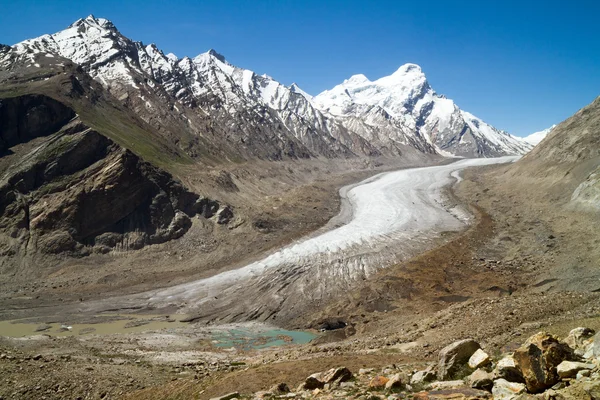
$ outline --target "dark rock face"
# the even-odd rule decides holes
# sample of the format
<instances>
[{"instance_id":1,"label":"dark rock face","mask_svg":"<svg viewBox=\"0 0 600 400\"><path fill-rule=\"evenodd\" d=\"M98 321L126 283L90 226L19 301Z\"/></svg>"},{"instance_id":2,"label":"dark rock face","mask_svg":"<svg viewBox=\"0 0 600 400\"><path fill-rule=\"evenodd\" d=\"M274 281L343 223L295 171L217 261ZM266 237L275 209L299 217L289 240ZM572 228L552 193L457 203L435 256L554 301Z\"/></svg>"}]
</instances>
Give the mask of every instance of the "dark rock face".
<instances>
[{"instance_id":1,"label":"dark rock face","mask_svg":"<svg viewBox=\"0 0 600 400\"><path fill-rule=\"evenodd\" d=\"M219 203L190 192L168 173L144 161L130 151L122 148L109 139L84 125L75 117L73 111L52 99L42 96L28 96L4 101L0 113L4 112L0 132L4 144L10 146L44 136L32 149L19 150L19 154L6 154L15 160L4 169L0 185L0 253L13 254L20 252L39 252L49 254L69 252L79 256L91 252L106 252L113 248L125 250L138 249L149 244L156 244L181 237L192 225L191 217L199 214L206 218L212 217L220 207ZM232 209L226 206L228 220L233 217ZM224 214L221 223L228 222Z\"/></svg>"},{"instance_id":2,"label":"dark rock face","mask_svg":"<svg viewBox=\"0 0 600 400\"><path fill-rule=\"evenodd\" d=\"M75 116L75 112L71 109L60 103L48 97L39 95L30 95L13 98L0 99L0 155L9 148L17 144L26 142L34 138L42 136L46 136L55 132Z\"/></svg>"}]
</instances>

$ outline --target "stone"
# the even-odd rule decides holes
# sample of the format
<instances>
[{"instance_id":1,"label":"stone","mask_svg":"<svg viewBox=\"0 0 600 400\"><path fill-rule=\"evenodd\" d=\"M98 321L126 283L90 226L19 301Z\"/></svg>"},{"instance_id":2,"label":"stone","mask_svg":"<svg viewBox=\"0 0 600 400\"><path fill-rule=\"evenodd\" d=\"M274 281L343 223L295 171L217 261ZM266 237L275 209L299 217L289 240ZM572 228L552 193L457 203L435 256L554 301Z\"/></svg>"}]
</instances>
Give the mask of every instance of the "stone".
<instances>
[{"instance_id":1,"label":"stone","mask_svg":"<svg viewBox=\"0 0 600 400\"><path fill-rule=\"evenodd\" d=\"M600 358L600 332L598 333L596 333L593 339L593 347L592 351L593 357Z\"/></svg>"},{"instance_id":2,"label":"stone","mask_svg":"<svg viewBox=\"0 0 600 400\"><path fill-rule=\"evenodd\" d=\"M410 382L411 385L417 385L432 381L436 378L436 374L434 370L434 366L430 364L430 366L425 369L426 370L419 371L412 375Z\"/></svg>"},{"instance_id":3,"label":"stone","mask_svg":"<svg viewBox=\"0 0 600 400\"><path fill-rule=\"evenodd\" d=\"M541 392L557 383L560 379L556 369L561 362L567 360L573 360L575 356L572 349L564 343L558 341L556 337L544 332L539 332L531 337L518 349L514 353L515 366L520 370L524 378L527 389L530 393L537 393Z\"/></svg>"},{"instance_id":4,"label":"stone","mask_svg":"<svg viewBox=\"0 0 600 400\"><path fill-rule=\"evenodd\" d=\"M468 364L470 368L475 369L483 367L490 364L491 360L490 356L481 349L477 349L469 359Z\"/></svg>"},{"instance_id":5,"label":"stone","mask_svg":"<svg viewBox=\"0 0 600 400\"><path fill-rule=\"evenodd\" d=\"M300 390L310 390L319 389L324 387L324 383L320 381L317 377L316 377L312 375L308 377L307 377L303 384L301 386Z\"/></svg>"},{"instance_id":6,"label":"stone","mask_svg":"<svg viewBox=\"0 0 600 400\"><path fill-rule=\"evenodd\" d=\"M413 394L410 398L414 400L475 400L490 399L491 395L487 392L470 388L460 388L456 389L452 389L441 391L431 391L429 392L425 391Z\"/></svg>"},{"instance_id":7,"label":"stone","mask_svg":"<svg viewBox=\"0 0 600 400\"><path fill-rule=\"evenodd\" d=\"M402 381L401 374L397 373L389 378L388 382L385 384L385 388L388 389L397 389L402 387Z\"/></svg>"},{"instance_id":8,"label":"stone","mask_svg":"<svg viewBox=\"0 0 600 400\"><path fill-rule=\"evenodd\" d=\"M493 386L493 374L489 373L482 369L478 369L469 376L468 381L469 385L473 388L477 389L490 390Z\"/></svg>"},{"instance_id":9,"label":"stone","mask_svg":"<svg viewBox=\"0 0 600 400\"><path fill-rule=\"evenodd\" d=\"M454 389L460 388L465 386L465 382L462 380L452 380L450 381L440 381L432 382L430 385L431 390L438 391Z\"/></svg>"},{"instance_id":10,"label":"stone","mask_svg":"<svg viewBox=\"0 0 600 400\"><path fill-rule=\"evenodd\" d=\"M236 398L240 396L241 395L237 392L233 392L222 396L209 399L212 400L231 400Z\"/></svg>"},{"instance_id":11,"label":"stone","mask_svg":"<svg viewBox=\"0 0 600 400\"><path fill-rule=\"evenodd\" d=\"M557 367L557 372L560 378L564 379L565 378L571 378L577 375L578 372L582 370L592 370L596 365L589 363L576 362L570 361L562 361Z\"/></svg>"},{"instance_id":12,"label":"stone","mask_svg":"<svg viewBox=\"0 0 600 400\"><path fill-rule=\"evenodd\" d=\"M378 375L373 378L369 383L369 388L373 388L376 389L380 388L384 388L387 383L388 383L389 379L383 376Z\"/></svg>"},{"instance_id":13,"label":"stone","mask_svg":"<svg viewBox=\"0 0 600 400\"><path fill-rule=\"evenodd\" d=\"M339 367L337 368L333 368L321 374L319 380L325 384L338 383L347 381L351 379L353 375L349 369L345 367Z\"/></svg>"},{"instance_id":14,"label":"stone","mask_svg":"<svg viewBox=\"0 0 600 400\"><path fill-rule=\"evenodd\" d=\"M222 225L228 223L233 219L234 215L232 210L230 206L225 206L217 211L216 216L217 214L217 223Z\"/></svg>"},{"instance_id":15,"label":"stone","mask_svg":"<svg viewBox=\"0 0 600 400\"><path fill-rule=\"evenodd\" d=\"M286 383L279 383L271 388L269 391L270 392L279 394L288 393L290 392L290 389Z\"/></svg>"},{"instance_id":16,"label":"stone","mask_svg":"<svg viewBox=\"0 0 600 400\"><path fill-rule=\"evenodd\" d=\"M521 372L516 366L515 361L512 355L506 355L500 360L498 362L493 372L494 379L502 378L510 382L524 383L525 381Z\"/></svg>"},{"instance_id":17,"label":"stone","mask_svg":"<svg viewBox=\"0 0 600 400\"><path fill-rule=\"evenodd\" d=\"M583 350L586 346L591 340L595 333L596 332L592 329L584 327L579 327L571 330L568 335L563 341L570 347L575 350Z\"/></svg>"},{"instance_id":18,"label":"stone","mask_svg":"<svg viewBox=\"0 0 600 400\"><path fill-rule=\"evenodd\" d=\"M442 349L439 354L439 358L437 376L439 380L443 380L454 377L460 369L466 365L470 358L480 347L478 343L471 339L467 339L458 341L451 344Z\"/></svg>"},{"instance_id":19,"label":"stone","mask_svg":"<svg viewBox=\"0 0 600 400\"><path fill-rule=\"evenodd\" d=\"M358 374L360 375L364 375L372 373L374 370L374 368L360 368Z\"/></svg>"},{"instance_id":20,"label":"stone","mask_svg":"<svg viewBox=\"0 0 600 400\"><path fill-rule=\"evenodd\" d=\"M576 379L578 380L582 379L586 377L589 377L591 374L590 370L585 369L577 372Z\"/></svg>"},{"instance_id":21,"label":"stone","mask_svg":"<svg viewBox=\"0 0 600 400\"><path fill-rule=\"evenodd\" d=\"M522 394L526 393L526 386L520 383L510 382L504 379L496 379L494 383L492 390L494 400L512 400L518 398Z\"/></svg>"}]
</instances>

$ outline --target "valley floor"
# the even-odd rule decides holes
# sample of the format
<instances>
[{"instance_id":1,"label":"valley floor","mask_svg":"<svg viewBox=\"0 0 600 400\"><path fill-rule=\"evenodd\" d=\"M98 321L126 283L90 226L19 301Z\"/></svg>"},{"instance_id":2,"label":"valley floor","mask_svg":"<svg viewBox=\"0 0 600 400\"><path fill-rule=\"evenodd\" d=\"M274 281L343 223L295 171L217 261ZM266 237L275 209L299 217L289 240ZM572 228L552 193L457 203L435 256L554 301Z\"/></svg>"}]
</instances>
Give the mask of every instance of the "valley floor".
<instances>
[{"instance_id":1,"label":"valley floor","mask_svg":"<svg viewBox=\"0 0 600 400\"><path fill-rule=\"evenodd\" d=\"M442 235L433 249L380 271L374 276L296 322L297 326L334 318L347 322L347 328L326 332L311 344L256 351L216 349L206 337L198 334L197 326L152 332L107 336L88 335L59 338L41 335L24 339L0 339L0 397L4 399L37 398L104 398L159 399L209 398L235 391L247 395L283 382L294 388L312 373L343 365L356 374L359 368L382 368L394 364L396 369L408 373L434 360L438 350L456 340L469 337L479 341L489 354L498 354L511 349L540 329L563 336L578 325L600 330L600 294L595 292L597 253L595 248L600 239L594 220L585 214L559 207L543 194L519 189L526 186L526 181L510 187L502 183L503 167L494 166L468 170L459 186L449 195L457 203L468 205L477 219L464 233ZM579 288L571 284L574 273L589 277Z\"/></svg>"}]
</instances>

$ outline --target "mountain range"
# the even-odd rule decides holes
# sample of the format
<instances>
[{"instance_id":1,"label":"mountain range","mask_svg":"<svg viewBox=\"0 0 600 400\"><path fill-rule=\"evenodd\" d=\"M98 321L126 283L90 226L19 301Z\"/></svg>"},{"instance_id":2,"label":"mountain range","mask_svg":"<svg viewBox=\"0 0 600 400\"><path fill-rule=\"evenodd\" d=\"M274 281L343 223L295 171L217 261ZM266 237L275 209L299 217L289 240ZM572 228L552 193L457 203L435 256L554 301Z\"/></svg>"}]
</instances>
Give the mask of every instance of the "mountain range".
<instances>
[{"instance_id":1,"label":"mountain range","mask_svg":"<svg viewBox=\"0 0 600 400\"><path fill-rule=\"evenodd\" d=\"M11 47L12 56L41 55L69 60L78 65L122 103L192 158L227 159L234 161L256 157L271 160L279 160L285 158L378 156L397 157L417 157L421 154L438 154L443 156L486 157L525 153L532 147L529 143L495 128L460 108L451 100L433 91L420 67L414 64L403 65L391 75L371 82L363 75L355 75L337 86L314 97L307 94L295 84L286 86L267 76L234 66L213 49L193 58L165 54L153 44L146 45L123 36L109 20L90 16L75 22L65 30L21 42Z\"/></svg>"}]
</instances>

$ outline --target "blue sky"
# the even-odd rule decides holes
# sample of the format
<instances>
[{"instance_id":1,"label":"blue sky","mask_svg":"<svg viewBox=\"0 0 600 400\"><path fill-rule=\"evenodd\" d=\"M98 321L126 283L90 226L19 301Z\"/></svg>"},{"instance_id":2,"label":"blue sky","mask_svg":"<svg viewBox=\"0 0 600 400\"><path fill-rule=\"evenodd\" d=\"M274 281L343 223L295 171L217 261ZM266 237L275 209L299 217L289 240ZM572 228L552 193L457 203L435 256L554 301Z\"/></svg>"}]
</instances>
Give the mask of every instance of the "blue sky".
<instances>
[{"instance_id":1,"label":"blue sky","mask_svg":"<svg viewBox=\"0 0 600 400\"><path fill-rule=\"evenodd\" d=\"M148 43L154 42L166 53L194 56L213 47L235 65L269 75L286 84L294 82L313 95L336 85L353 74L362 73L372 80L391 73L407 61L421 65L433 88L453 99L461 107L499 128L521 136L543 129L568 117L600 95L600 38L598 34L600 2L590 0L480 1L384 1L170 1L61 1L0 0L0 43L13 44L22 40L63 29L77 19L91 14L110 19L125 36Z\"/></svg>"}]
</instances>

